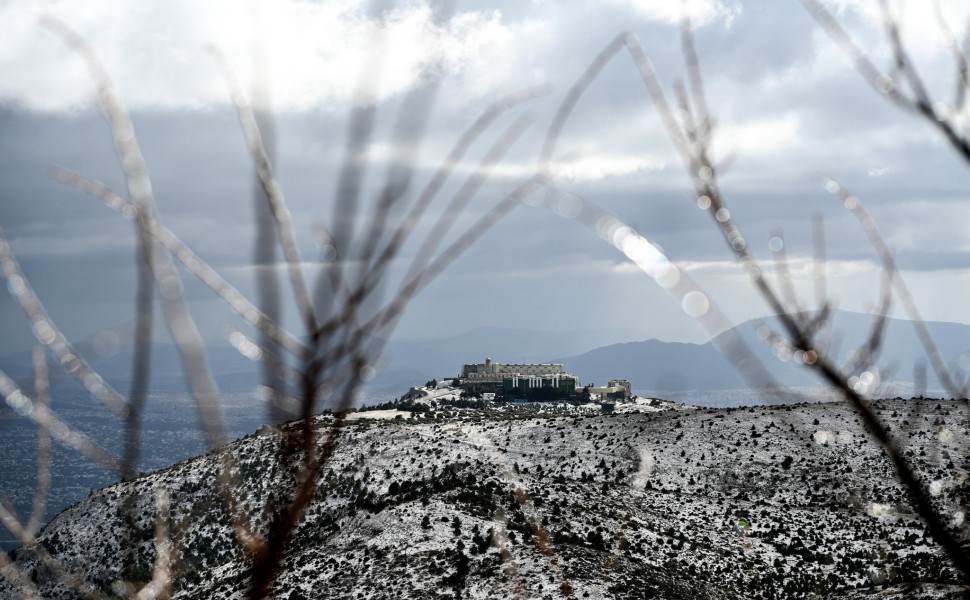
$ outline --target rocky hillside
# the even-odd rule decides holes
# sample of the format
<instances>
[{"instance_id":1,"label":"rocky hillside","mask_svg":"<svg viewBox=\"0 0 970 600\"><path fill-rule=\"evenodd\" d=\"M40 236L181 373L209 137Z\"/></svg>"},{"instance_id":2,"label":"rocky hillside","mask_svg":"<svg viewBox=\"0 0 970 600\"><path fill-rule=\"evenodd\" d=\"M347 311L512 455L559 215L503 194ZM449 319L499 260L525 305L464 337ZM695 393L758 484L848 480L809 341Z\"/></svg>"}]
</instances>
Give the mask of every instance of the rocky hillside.
<instances>
[{"instance_id":1,"label":"rocky hillside","mask_svg":"<svg viewBox=\"0 0 970 600\"><path fill-rule=\"evenodd\" d=\"M728 409L675 408L656 411L582 415L563 407L516 407L500 411L438 410L403 419L360 418L346 423L315 500L294 535L275 593L278 598L890 598L959 598L968 593L915 516L882 451L868 440L851 411L840 403ZM231 517L214 483L224 462L213 453L131 481L102 489L52 520L39 537L50 558L22 549L13 554L14 562L46 598L72 598L97 593L126 594L126 581L148 581L155 556L155 494L164 489L171 505L168 524L175 547L175 598L240 598L246 591L248 562L234 539ZM964 515L970 503L967 408L955 402L887 400L877 405L959 536L970 541ZM279 431L267 430L231 443L239 504L259 528L291 488L292 465L278 457ZM0 578L0 597L16 596L9 582ZM60 567L80 578L76 588L58 574ZM322 415L315 425L326 432L334 418Z\"/></svg>"}]
</instances>

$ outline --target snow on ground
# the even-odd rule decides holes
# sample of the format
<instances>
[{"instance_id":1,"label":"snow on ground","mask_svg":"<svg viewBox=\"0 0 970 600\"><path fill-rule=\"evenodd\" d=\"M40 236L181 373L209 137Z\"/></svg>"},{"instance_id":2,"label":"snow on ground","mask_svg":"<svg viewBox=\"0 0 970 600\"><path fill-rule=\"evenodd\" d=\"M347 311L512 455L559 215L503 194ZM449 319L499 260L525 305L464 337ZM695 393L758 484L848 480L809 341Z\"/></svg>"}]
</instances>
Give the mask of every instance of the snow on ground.
<instances>
[{"instance_id":1,"label":"snow on ground","mask_svg":"<svg viewBox=\"0 0 970 600\"><path fill-rule=\"evenodd\" d=\"M346 418L348 420L373 419L379 420L404 419L410 418L412 413L395 409L388 410L383 410L365 411L349 413Z\"/></svg>"},{"instance_id":2,"label":"snow on ground","mask_svg":"<svg viewBox=\"0 0 970 600\"><path fill-rule=\"evenodd\" d=\"M561 582L568 582L574 598L743 598L878 598L909 581L954 582L954 575L915 515L882 450L869 440L852 410L841 404L652 411L627 414L599 414L596 404L587 415L564 405L519 405L491 411L446 409L412 415L395 410L354 412L320 478L318 494L293 536L292 551L279 581L281 589L324 593L331 598L558 597ZM135 522L143 550L151 547L155 489L168 489L185 572L177 598L241 597L246 568L211 483L223 464L214 453L96 493L55 520L40 536L41 542L99 587L119 576L118 550L126 523ZM970 490L961 462L968 449L967 422L959 404L945 401L888 401L874 403L926 485L937 482L932 501L947 515L964 510ZM282 501L293 476L275 430L231 444L240 483L237 498L258 524L268 516L263 508ZM130 521L121 500L134 490L139 493L138 515ZM25 552L14 559L26 574L37 566ZM924 584L916 598L935 598L935 588ZM319 429L330 427L333 417L319 417ZM952 433L942 440L935 433L943 428ZM960 588L940 587L946 596Z\"/></svg>"}]
</instances>

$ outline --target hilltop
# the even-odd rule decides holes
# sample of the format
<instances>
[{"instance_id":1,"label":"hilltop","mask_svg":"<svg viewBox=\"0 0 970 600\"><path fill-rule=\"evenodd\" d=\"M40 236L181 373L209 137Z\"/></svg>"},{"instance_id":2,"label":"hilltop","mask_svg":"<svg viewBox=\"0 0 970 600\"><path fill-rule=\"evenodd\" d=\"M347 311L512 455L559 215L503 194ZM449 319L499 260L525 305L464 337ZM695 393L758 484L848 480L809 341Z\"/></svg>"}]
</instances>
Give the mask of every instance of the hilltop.
<instances>
[{"instance_id":1,"label":"hilltop","mask_svg":"<svg viewBox=\"0 0 970 600\"><path fill-rule=\"evenodd\" d=\"M314 598L881 598L956 598L967 592L914 515L882 451L868 440L850 409L839 403L716 409L664 404L662 410L583 415L561 405L529 405L490 410L439 409L404 418L369 418L365 412L344 424L336 451L320 482L318 495L296 532L275 594L285 599ZM176 598L232 598L246 591L247 561L233 540L230 517L213 485L223 459L212 453L136 479L99 490L52 520L39 537L52 556L95 589L119 591L118 579L147 580L154 558L155 493L164 489L170 498L170 526L178 553ZM968 428L963 404L931 400L888 400L875 403L953 526L966 541ZM241 484L234 494L258 526L266 526L266 508L280 503L292 477L289 463L279 455L280 430L268 428L226 446ZM31 552L19 549L13 558L48 598L76 597ZM318 416L313 423L321 433L333 425L333 416ZM10 595L9 583L0 579L0 596Z\"/></svg>"}]
</instances>

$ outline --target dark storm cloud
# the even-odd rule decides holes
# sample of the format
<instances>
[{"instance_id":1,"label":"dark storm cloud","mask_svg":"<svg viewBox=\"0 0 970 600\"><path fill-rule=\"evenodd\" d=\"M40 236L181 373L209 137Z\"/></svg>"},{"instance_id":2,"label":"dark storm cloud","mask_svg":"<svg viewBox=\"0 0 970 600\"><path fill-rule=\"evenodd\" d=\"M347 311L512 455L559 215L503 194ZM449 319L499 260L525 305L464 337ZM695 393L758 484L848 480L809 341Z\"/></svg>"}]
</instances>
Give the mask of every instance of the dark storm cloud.
<instances>
[{"instance_id":1,"label":"dark storm cloud","mask_svg":"<svg viewBox=\"0 0 970 600\"><path fill-rule=\"evenodd\" d=\"M766 241L780 228L794 260L812 256L810 221L815 212L824 215L830 260L873 264L877 258L854 219L816 180L817 170L836 176L862 199L897 250L902 267L928 273L957 268L970 245L962 204L970 191L967 169L924 123L901 113L871 92L797 4L720 3L721 12L697 29L696 36L712 107L719 124L716 151L739 153L721 182L726 198L757 256L770 257ZM534 120L456 225L468 226L533 170L546 129L566 90L601 49L622 30L637 34L666 86L684 76L679 34L661 4L588 3L561 10L539 3L516 3L488 11L460 4L456 20L470 23L462 39L446 38L442 84L420 149L412 194L419 191L459 135L494 99L525 86L548 82L554 91L505 115L475 145L443 191L441 204L450 197L506 126L527 110ZM65 315L77 331L109 324L135 287L133 224L46 176L53 163L74 169L123 191L123 181L104 121L93 109L60 111L52 94L42 113L27 109L35 81L24 76L23 101L0 111L0 225L53 313ZM622 267L622 255L578 223L533 206L523 206L498 225L425 292L402 323L403 334L454 333L481 324L559 328L568 320L589 327L626 327L644 337L657 334L672 340L691 327L679 308L645 276ZM164 222L198 253L247 291L251 289L252 175L243 137L220 82L199 88L203 70L193 62L182 81L173 66L158 81L146 70L143 89L125 87L127 71L120 72ZM575 151L580 159L550 185L600 204L661 246L671 259L698 265L698 273L715 273L731 256L708 214L696 208L681 165L630 58L624 53L613 59L574 110L559 145L559 157ZM277 74L278 173L290 205L305 260L315 260L314 226L330 217L346 137L352 81L331 81L322 73L295 87L286 81L289 71ZM386 78L399 87L379 103L365 186L367 217L388 170L389 144L405 84L393 67ZM730 290L725 302L743 319L762 309L739 292L735 275L705 281L716 291ZM392 281L403 274L426 224L394 265ZM195 302L212 296L193 282L187 291ZM412 37L438 39L420 27L404 28ZM9 296L0 299L5 323L14 311ZM111 64L118 63L112 36L104 36ZM169 88L185 85L184 106ZM644 319L643 307L664 318ZM867 26L849 13L850 26ZM405 13L421 24L421 12ZM290 72L307 67L293 61ZM169 28L178 35L176 15Z\"/></svg>"}]
</instances>

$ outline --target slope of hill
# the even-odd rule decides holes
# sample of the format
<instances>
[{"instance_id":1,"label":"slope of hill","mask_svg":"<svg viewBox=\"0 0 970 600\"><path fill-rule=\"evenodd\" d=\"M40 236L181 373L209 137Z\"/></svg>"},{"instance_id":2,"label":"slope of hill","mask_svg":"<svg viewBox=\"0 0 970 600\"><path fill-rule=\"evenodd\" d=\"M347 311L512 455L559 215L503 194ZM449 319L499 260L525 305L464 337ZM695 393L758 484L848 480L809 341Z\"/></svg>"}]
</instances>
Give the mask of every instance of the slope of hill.
<instances>
[{"instance_id":1,"label":"slope of hill","mask_svg":"<svg viewBox=\"0 0 970 600\"><path fill-rule=\"evenodd\" d=\"M840 403L732 409L699 409L683 406L661 412L583 416L545 405L486 412L445 410L406 420L357 419L346 424L308 512L297 528L274 593L278 598L832 598L958 598L967 591L914 514L883 453L869 441L849 409ZM169 497L176 598L235 598L245 593L249 566L233 537L232 521L213 483L224 464L220 455L210 454L137 479L100 490L54 519L38 537L57 563L80 577L86 590L125 591L119 580L147 581L154 558L155 496L163 490ZM955 402L889 400L876 404L964 544L970 531L962 518L970 501L966 460L969 440L964 406ZM238 484L233 494L259 531L290 488L294 464L278 456L279 433L264 431L227 446ZM78 596L30 550L19 550L13 559L46 598ZM328 429L333 417L321 416L315 422L320 431ZM0 596L8 597L12 583L0 579Z\"/></svg>"}]
</instances>

